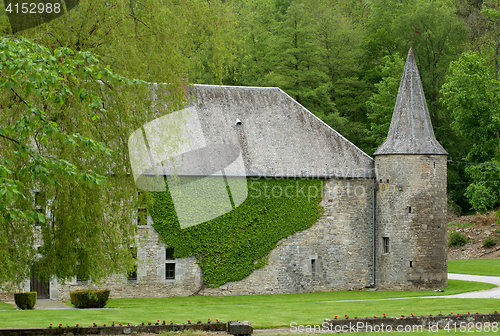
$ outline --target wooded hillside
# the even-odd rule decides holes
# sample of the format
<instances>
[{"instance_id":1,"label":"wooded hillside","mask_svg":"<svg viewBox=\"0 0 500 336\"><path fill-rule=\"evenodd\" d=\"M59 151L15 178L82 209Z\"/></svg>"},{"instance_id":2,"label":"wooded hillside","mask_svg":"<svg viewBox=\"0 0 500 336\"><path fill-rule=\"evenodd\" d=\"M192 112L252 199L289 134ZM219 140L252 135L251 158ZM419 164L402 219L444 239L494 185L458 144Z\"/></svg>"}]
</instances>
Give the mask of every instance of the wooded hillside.
<instances>
[{"instance_id":1,"label":"wooded hillside","mask_svg":"<svg viewBox=\"0 0 500 336\"><path fill-rule=\"evenodd\" d=\"M498 81L498 63L500 40L500 0L494 0L169 0L91 1L81 0L79 5L61 17L42 25L16 33L52 50L66 46L75 51L90 51L100 56L101 61L117 74L152 82L167 82L178 88L184 82L189 83L279 87L370 155L383 141L388 129L407 52L413 46L437 139L449 153L448 186L449 204L459 213L492 210L500 204L500 135L500 95ZM12 33L7 19L4 15L1 20L4 35Z\"/></svg>"}]
</instances>

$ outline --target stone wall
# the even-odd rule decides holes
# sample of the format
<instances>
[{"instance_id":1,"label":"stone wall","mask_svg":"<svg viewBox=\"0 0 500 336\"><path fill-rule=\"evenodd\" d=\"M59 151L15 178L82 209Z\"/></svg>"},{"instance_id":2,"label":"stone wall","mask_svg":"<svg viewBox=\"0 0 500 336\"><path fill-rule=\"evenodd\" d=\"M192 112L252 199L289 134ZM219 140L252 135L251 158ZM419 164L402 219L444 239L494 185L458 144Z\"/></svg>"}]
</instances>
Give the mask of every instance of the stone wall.
<instances>
[{"instance_id":1,"label":"stone wall","mask_svg":"<svg viewBox=\"0 0 500 336\"><path fill-rule=\"evenodd\" d=\"M441 288L447 286L446 214L447 205L446 188L447 184L446 171L447 160L445 155L378 155L375 162L377 179L376 214L377 227L376 236L376 284L378 288L397 290L412 290ZM384 250L384 237L388 242L389 252Z\"/></svg>"},{"instance_id":2,"label":"stone wall","mask_svg":"<svg viewBox=\"0 0 500 336\"><path fill-rule=\"evenodd\" d=\"M318 222L308 229L281 240L278 245L269 255L269 261L266 266L253 272L250 276L243 280L226 284L218 288L205 288L199 293L203 295L228 295L294 293L364 288L372 283L372 179L334 179L325 181L324 195L320 204L326 210ZM104 287L110 289L112 298L185 296L193 294L202 287L202 272L194 257L176 259L172 261L165 261L165 245L159 242L159 237L150 224L140 228L140 237L146 237L138 251L139 264L137 281L127 281L124 275L111 277ZM75 278L70 284L58 285L59 299L68 299L70 291L89 288L85 285L78 285ZM165 280L165 262L175 262L175 280Z\"/></svg>"},{"instance_id":3,"label":"stone wall","mask_svg":"<svg viewBox=\"0 0 500 336\"><path fill-rule=\"evenodd\" d=\"M363 288L371 284L372 280L372 179L336 179L326 181L324 196L320 205L325 208L324 214L312 227L280 241L277 247L269 255L269 261L266 266L253 272L249 277L240 281L229 283L218 288L205 289L204 293L210 295L273 294L344 290Z\"/></svg>"},{"instance_id":4,"label":"stone wall","mask_svg":"<svg viewBox=\"0 0 500 336\"><path fill-rule=\"evenodd\" d=\"M185 296L191 294L200 288L202 283L202 273L195 257L183 258L179 258L171 260L166 260L165 244L161 242L158 234L154 231L149 217L147 225L139 226L139 234L137 238L141 243L137 253L138 263L137 280L128 280L125 274L121 275L115 275L108 279L104 285L98 286L77 283L76 278L64 285L56 284L58 291L58 297L52 294L51 299L69 300L69 292L83 289L94 288L106 288L111 290L110 298L156 297ZM175 264L175 279L165 279L166 263ZM51 292L52 292L54 284L51 284Z\"/></svg>"},{"instance_id":5,"label":"stone wall","mask_svg":"<svg viewBox=\"0 0 500 336\"><path fill-rule=\"evenodd\" d=\"M14 300L14 294L12 293L1 291L0 292L0 301L5 302L13 302Z\"/></svg>"},{"instance_id":6,"label":"stone wall","mask_svg":"<svg viewBox=\"0 0 500 336\"><path fill-rule=\"evenodd\" d=\"M324 212L320 219L310 228L281 240L269 255L267 265L255 271L244 280L229 283L217 288L203 288L203 275L195 257L166 260L165 246L151 225L150 217L147 225L140 227L137 239L141 239L141 246L138 250L138 269L137 280L129 280L123 275L116 275L110 278L105 285L98 287L111 289L111 298L188 296L202 289L201 295L274 294L359 289L373 284L373 188L377 189L376 196L376 265L375 284L379 289L421 289L446 287L446 156L382 155L377 157L376 166L377 179L326 179L324 193L320 205L324 207ZM51 299L69 299L69 292L90 287L85 284L78 284L75 278L63 285L59 282L52 282L50 286ZM175 279L165 279L166 263L175 263ZM390 238L390 253L384 253L383 238Z\"/></svg>"}]
</instances>

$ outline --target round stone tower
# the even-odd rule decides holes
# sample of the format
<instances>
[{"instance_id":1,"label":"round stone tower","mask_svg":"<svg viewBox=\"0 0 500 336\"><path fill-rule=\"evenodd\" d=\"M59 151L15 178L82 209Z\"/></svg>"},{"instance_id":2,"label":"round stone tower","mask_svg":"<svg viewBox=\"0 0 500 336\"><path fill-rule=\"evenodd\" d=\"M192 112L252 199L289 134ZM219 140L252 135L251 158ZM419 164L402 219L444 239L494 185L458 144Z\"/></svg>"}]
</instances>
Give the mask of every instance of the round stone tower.
<instances>
[{"instance_id":1,"label":"round stone tower","mask_svg":"<svg viewBox=\"0 0 500 336\"><path fill-rule=\"evenodd\" d=\"M374 153L377 184L376 205L375 252L375 286L381 289L406 290L435 289L447 286L447 257L446 220L447 198L446 192L447 182L447 153L435 138L418 71L412 49L409 50L387 139Z\"/></svg>"}]
</instances>

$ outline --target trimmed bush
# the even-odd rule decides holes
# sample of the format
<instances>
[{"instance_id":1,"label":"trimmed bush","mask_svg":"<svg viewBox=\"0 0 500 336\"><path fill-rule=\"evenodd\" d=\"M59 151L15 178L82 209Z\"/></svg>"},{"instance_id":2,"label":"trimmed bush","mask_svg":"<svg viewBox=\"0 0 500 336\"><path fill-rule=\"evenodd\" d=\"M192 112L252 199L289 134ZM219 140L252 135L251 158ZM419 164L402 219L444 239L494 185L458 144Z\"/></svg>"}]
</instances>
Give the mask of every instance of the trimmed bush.
<instances>
[{"instance_id":1,"label":"trimmed bush","mask_svg":"<svg viewBox=\"0 0 500 336\"><path fill-rule=\"evenodd\" d=\"M482 246L485 247L492 247L496 245L497 243L497 242L494 238L490 237L489 237L485 239Z\"/></svg>"},{"instance_id":2,"label":"trimmed bush","mask_svg":"<svg viewBox=\"0 0 500 336\"><path fill-rule=\"evenodd\" d=\"M15 293L14 295L14 299L16 304L18 308L23 309L33 309L36 303L37 299L37 292L27 292L25 293Z\"/></svg>"},{"instance_id":3,"label":"trimmed bush","mask_svg":"<svg viewBox=\"0 0 500 336\"><path fill-rule=\"evenodd\" d=\"M83 290L72 292L70 294L71 302L75 307L80 308L103 308L107 303L109 296L111 290Z\"/></svg>"},{"instance_id":4,"label":"trimmed bush","mask_svg":"<svg viewBox=\"0 0 500 336\"><path fill-rule=\"evenodd\" d=\"M450 233L449 237L448 246L451 247L458 247L466 245L468 242L466 235L458 231L457 231Z\"/></svg>"}]
</instances>

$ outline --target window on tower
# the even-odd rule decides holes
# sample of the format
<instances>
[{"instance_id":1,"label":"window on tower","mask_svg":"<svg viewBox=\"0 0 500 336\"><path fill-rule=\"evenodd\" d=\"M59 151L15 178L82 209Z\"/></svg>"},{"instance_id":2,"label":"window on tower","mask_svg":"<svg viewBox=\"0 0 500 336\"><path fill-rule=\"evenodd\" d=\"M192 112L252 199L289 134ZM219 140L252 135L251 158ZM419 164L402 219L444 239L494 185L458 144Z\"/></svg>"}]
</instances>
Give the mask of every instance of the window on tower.
<instances>
[{"instance_id":1,"label":"window on tower","mask_svg":"<svg viewBox=\"0 0 500 336\"><path fill-rule=\"evenodd\" d=\"M389 253L390 249L390 246L389 237L383 237L383 249L384 253Z\"/></svg>"}]
</instances>

